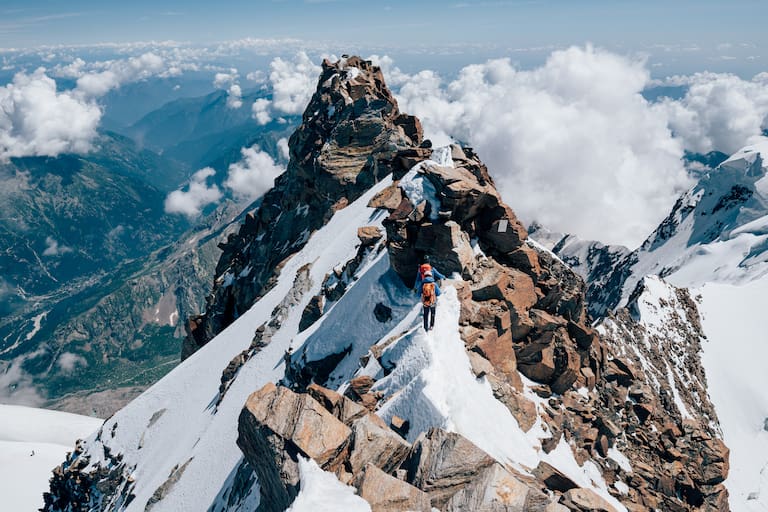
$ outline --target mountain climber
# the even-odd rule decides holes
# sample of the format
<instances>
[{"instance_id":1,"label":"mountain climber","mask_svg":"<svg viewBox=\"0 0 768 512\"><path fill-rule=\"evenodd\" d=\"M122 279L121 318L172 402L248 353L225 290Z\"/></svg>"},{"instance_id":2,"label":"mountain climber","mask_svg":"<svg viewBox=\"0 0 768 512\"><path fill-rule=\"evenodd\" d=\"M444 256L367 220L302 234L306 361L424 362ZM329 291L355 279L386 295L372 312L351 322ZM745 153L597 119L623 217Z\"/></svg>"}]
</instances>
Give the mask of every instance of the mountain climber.
<instances>
[{"instance_id":1,"label":"mountain climber","mask_svg":"<svg viewBox=\"0 0 768 512\"><path fill-rule=\"evenodd\" d=\"M416 293L421 292L421 297L423 308L423 322L424 330L428 331L434 328L437 298L441 293L440 288L435 279L442 280L446 278L436 269L432 267L428 256L424 256L422 263L419 267L417 274L415 288Z\"/></svg>"}]
</instances>

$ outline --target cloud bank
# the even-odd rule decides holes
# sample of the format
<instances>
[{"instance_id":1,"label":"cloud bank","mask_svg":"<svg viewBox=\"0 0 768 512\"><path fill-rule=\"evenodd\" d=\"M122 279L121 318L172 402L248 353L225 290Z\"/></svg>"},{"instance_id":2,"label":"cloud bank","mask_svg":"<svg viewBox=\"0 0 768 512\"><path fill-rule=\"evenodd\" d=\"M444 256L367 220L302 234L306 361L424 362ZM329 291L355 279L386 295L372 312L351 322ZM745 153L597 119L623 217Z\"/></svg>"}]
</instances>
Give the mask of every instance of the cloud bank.
<instances>
[{"instance_id":1,"label":"cloud bank","mask_svg":"<svg viewBox=\"0 0 768 512\"><path fill-rule=\"evenodd\" d=\"M242 89L238 82L239 80L239 75L236 69L232 69L229 73L216 73L214 77L213 86L218 89L222 89L227 91L227 99L226 104L229 109L237 109L241 108L243 104L242 99Z\"/></svg>"},{"instance_id":2,"label":"cloud bank","mask_svg":"<svg viewBox=\"0 0 768 512\"><path fill-rule=\"evenodd\" d=\"M317 80L321 71L321 67L312 62L306 52L301 51L291 60L286 60L280 57L274 58L270 64L269 82L273 93L272 100L258 100L253 106L253 116L259 124L266 124L273 118L285 115L294 115L301 114L309 102L316 87Z\"/></svg>"},{"instance_id":3,"label":"cloud bank","mask_svg":"<svg viewBox=\"0 0 768 512\"><path fill-rule=\"evenodd\" d=\"M228 175L222 186L238 201L253 201L269 190L274 184L274 179L284 171L285 167L277 164L269 154L261 150L257 144L250 147L241 149L242 160L228 166ZM215 175L216 171L209 166L196 172L192 177L186 190L177 190L170 193L165 199L165 212L170 213L176 213L186 215L189 219L198 216L206 205L218 202L224 195L217 185L208 183L208 179Z\"/></svg>"},{"instance_id":4,"label":"cloud bank","mask_svg":"<svg viewBox=\"0 0 768 512\"><path fill-rule=\"evenodd\" d=\"M148 52L139 56L129 58L124 60L108 61L100 64L106 69L100 72L84 73L77 79L77 91L89 97L100 97L123 84L148 78L152 76L162 74L166 69L164 59L152 52ZM77 74L82 68L77 58L73 63L75 68L66 70L71 74Z\"/></svg>"},{"instance_id":5,"label":"cloud bank","mask_svg":"<svg viewBox=\"0 0 768 512\"><path fill-rule=\"evenodd\" d=\"M749 80L744 80L734 75L719 73L698 73L685 77L673 77L666 82L671 85L688 85L688 91L680 101L665 99L660 104L669 117L669 123L676 136L682 138L685 148L695 152L704 153L715 150L730 154L746 145L768 127L768 73L762 73Z\"/></svg>"},{"instance_id":6,"label":"cloud bank","mask_svg":"<svg viewBox=\"0 0 768 512\"><path fill-rule=\"evenodd\" d=\"M681 142L672 136L665 111L647 102L640 94L650 79L644 62L632 60L588 46L553 52L543 66L529 71L517 70L507 58L463 68L456 80L446 84L435 72L424 71L409 77L396 95L402 110L420 116L427 136L438 144L445 144L454 139L467 142L475 148L493 175L505 199L525 222L538 221L550 228L608 242L636 246L651 232L690 182L681 161L683 150Z\"/></svg>"},{"instance_id":7,"label":"cloud bank","mask_svg":"<svg viewBox=\"0 0 768 512\"><path fill-rule=\"evenodd\" d=\"M45 74L45 70L41 68L31 74L17 73L10 84L0 88L0 161L6 161L11 157L36 156L55 156L66 152L81 153L87 152L91 147L91 141L95 138L102 111L96 103L83 98L75 91L57 91L56 82Z\"/></svg>"}]
</instances>

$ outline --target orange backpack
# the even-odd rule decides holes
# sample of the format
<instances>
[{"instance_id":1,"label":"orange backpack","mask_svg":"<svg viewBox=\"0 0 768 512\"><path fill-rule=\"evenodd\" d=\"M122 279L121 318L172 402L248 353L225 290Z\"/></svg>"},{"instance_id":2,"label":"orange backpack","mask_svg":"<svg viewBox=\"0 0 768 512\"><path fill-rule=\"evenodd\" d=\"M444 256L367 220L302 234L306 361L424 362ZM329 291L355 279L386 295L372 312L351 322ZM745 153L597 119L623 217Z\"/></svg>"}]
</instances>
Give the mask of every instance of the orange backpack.
<instances>
[{"instance_id":1,"label":"orange backpack","mask_svg":"<svg viewBox=\"0 0 768 512\"><path fill-rule=\"evenodd\" d=\"M432 269L431 265L427 263L426 263L419 265L419 270L420 278L423 280L427 274L431 275Z\"/></svg>"},{"instance_id":2,"label":"orange backpack","mask_svg":"<svg viewBox=\"0 0 768 512\"><path fill-rule=\"evenodd\" d=\"M425 307L429 307L434 306L436 302L435 283L433 282L426 282L422 284L422 303Z\"/></svg>"}]
</instances>

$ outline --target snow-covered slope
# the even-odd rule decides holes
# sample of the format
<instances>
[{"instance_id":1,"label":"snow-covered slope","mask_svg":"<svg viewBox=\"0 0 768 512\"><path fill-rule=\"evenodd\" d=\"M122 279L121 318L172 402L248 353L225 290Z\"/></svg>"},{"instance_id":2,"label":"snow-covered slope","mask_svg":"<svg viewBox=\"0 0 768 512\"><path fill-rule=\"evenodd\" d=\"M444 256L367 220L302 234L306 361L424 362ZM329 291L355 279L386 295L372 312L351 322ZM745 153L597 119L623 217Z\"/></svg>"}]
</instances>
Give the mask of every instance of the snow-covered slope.
<instances>
[{"instance_id":1,"label":"snow-covered slope","mask_svg":"<svg viewBox=\"0 0 768 512\"><path fill-rule=\"evenodd\" d=\"M639 279L648 274L658 274L677 287L696 287L708 282L745 283L768 274L768 163L763 155L768 155L768 138L763 138L758 142L743 148L701 179L699 183L681 197L669 215L643 245L622 264L630 275L622 288L620 305L624 305Z\"/></svg>"},{"instance_id":2,"label":"snow-covered slope","mask_svg":"<svg viewBox=\"0 0 768 512\"><path fill-rule=\"evenodd\" d=\"M233 484L243 457L237 446L237 418L248 395L268 382L280 381L284 372L283 355L296 333L302 311L312 296L318 294L325 276L356 254L357 229L361 223L380 222L381 214L365 206L372 196L392 182L384 180L353 204L337 213L325 227L314 234L303 249L288 261L273 289L225 330L171 373L105 422L101 431L87 440L92 464L114 465L98 446L107 444L112 453L122 453L126 477L130 474L135 482L130 491L135 497L125 510L143 510L152 496L163 497L153 507L153 511L198 510L202 509L221 510L227 506L227 492ZM272 312L290 292L299 269L311 263L310 277L312 285L286 317L268 345L244 365L219 405L215 406L222 372L234 356L249 346L257 328L272 319ZM176 468L185 467L173 485L156 494ZM244 499L241 510L248 510L249 502ZM411 297L409 307L416 299Z\"/></svg>"},{"instance_id":3,"label":"snow-covered slope","mask_svg":"<svg viewBox=\"0 0 768 512\"><path fill-rule=\"evenodd\" d=\"M291 163L261 204L225 243L205 315L189 320L189 359L111 418L55 473L47 509L133 510L283 510L295 499L297 509L318 506L319 496L334 494L354 508L361 504L344 485L353 485L368 502L381 497L364 494L369 471L444 511L466 510L469 503L524 504L526 510L627 510L629 503L658 508L721 510L725 499L723 450L711 421L690 421L699 411L671 414L661 390L645 385L649 379L588 326L583 281L557 258L531 241L511 208L502 201L485 166L469 147L432 148L422 143L419 120L399 113L377 69L355 57L333 64L325 62L317 90L291 143ZM420 298L409 289L414 270L424 254L452 280L444 282L434 331L420 328ZM706 452L696 448L699 439L710 439ZM324 475L304 455L337 476ZM666 464L670 457L680 460L679 467ZM375 462L392 457L386 469Z\"/></svg>"},{"instance_id":4,"label":"snow-covered slope","mask_svg":"<svg viewBox=\"0 0 768 512\"><path fill-rule=\"evenodd\" d=\"M66 453L72 450L76 440L86 437L98 429L102 422L100 419L60 412L12 405L0 405L0 493L3 509L22 512L36 510L43 506L43 492L47 491L52 469L64 459Z\"/></svg>"},{"instance_id":5,"label":"snow-covered slope","mask_svg":"<svg viewBox=\"0 0 768 512\"><path fill-rule=\"evenodd\" d=\"M709 282L694 292L699 294L703 328L709 340L704 346L702 359L706 370L710 395L718 414L726 443L730 450L731 472L726 484L729 489L732 510L754 512L768 510L768 374L766 367L768 359L768 334L765 318L768 301L768 276L740 285Z\"/></svg>"},{"instance_id":6,"label":"snow-covered slope","mask_svg":"<svg viewBox=\"0 0 768 512\"><path fill-rule=\"evenodd\" d=\"M674 309L667 285L657 278L650 279L645 276L660 276L671 285L690 289L702 318L702 331L706 338L701 344L701 357L711 399L715 406L726 444L730 448L731 472L726 484L730 492L730 504L733 511L768 510L768 489L764 489L768 459L768 434L765 430L768 410L764 347L768 340L765 328L761 321L768 302L768 138L761 139L743 148L700 179L699 183L680 198L669 215L641 247L624 257L606 278L592 286L601 289L603 302L597 305L599 310L631 304L654 303L662 317ZM701 382L686 383L675 353L679 344L665 351L671 365L669 379L675 399L684 415L687 401L679 398L701 387ZM658 329L660 316L636 311L637 320L646 330ZM665 329L674 319L661 322Z\"/></svg>"}]
</instances>

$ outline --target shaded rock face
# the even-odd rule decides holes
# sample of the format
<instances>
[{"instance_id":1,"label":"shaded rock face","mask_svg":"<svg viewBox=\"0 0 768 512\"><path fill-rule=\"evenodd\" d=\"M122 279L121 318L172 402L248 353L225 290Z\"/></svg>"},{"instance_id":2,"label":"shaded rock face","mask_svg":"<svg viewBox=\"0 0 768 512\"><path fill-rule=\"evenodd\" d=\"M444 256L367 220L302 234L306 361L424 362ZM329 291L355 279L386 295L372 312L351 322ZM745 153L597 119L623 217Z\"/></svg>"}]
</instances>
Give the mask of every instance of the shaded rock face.
<instances>
[{"instance_id":1,"label":"shaded rock face","mask_svg":"<svg viewBox=\"0 0 768 512\"><path fill-rule=\"evenodd\" d=\"M216 269L216 280L203 315L193 318L187 324L186 356L204 344L246 310L271 287L283 261L302 248L311 233L324 225L333 213L356 199L372 185L402 166L398 153L418 146L422 140L421 124L415 118L400 113L396 101L385 84L379 68L357 57L349 57L335 63L324 61L317 89L304 113L302 124L290 138L290 160L286 172L276 179L274 187L263 198L258 208L248 214L238 233L230 235L220 246L223 252Z\"/></svg>"}]
</instances>

